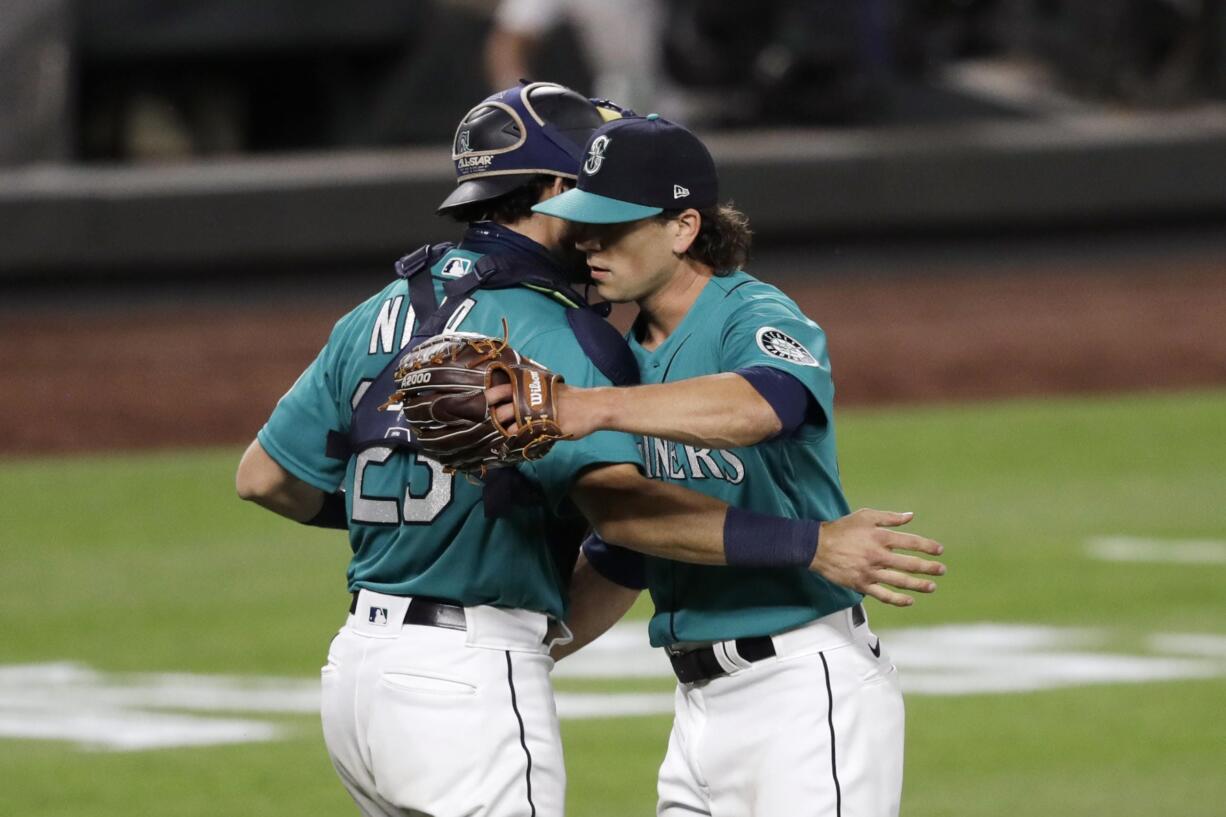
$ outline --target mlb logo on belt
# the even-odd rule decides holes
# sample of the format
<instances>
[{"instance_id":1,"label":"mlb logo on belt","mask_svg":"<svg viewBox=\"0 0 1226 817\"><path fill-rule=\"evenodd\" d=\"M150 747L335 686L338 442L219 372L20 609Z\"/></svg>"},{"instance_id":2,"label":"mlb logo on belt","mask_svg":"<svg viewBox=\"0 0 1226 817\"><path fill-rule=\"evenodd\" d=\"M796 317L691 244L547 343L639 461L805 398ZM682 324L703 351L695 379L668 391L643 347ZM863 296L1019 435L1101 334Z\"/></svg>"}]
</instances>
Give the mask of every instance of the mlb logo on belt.
<instances>
[{"instance_id":1,"label":"mlb logo on belt","mask_svg":"<svg viewBox=\"0 0 1226 817\"><path fill-rule=\"evenodd\" d=\"M386 608L370 606L369 611L369 622L377 626L386 626L388 619L388 612Z\"/></svg>"}]
</instances>

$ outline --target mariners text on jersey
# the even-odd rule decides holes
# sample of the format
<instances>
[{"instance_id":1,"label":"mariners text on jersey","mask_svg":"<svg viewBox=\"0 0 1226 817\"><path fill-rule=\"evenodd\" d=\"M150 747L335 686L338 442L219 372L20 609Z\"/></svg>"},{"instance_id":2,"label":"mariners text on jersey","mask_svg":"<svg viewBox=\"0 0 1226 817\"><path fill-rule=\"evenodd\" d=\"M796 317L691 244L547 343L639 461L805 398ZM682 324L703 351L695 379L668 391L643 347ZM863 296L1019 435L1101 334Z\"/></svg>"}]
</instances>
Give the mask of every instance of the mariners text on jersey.
<instances>
[{"instance_id":1,"label":"mariners text on jersey","mask_svg":"<svg viewBox=\"0 0 1226 817\"><path fill-rule=\"evenodd\" d=\"M762 441L756 445L726 450L707 449L645 437L638 440L647 476L680 484L733 505L780 517L834 520L850 511L840 484L835 447L833 385L823 331L778 289L740 271L710 280L678 327L657 348L645 349L631 333L630 344L646 383L668 382L756 366L770 366L786 372L801 382L812 397L813 416L792 435ZM647 580L657 611L650 624L651 642L658 646L684 641L713 641L777 633L859 602L859 593L832 584L804 568L726 568L647 558Z\"/></svg>"},{"instance_id":2,"label":"mariners text on jersey","mask_svg":"<svg viewBox=\"0 0 1226 817\"><path fill-rule=\"evenodd\" d=\"M745 464L733 451L698 447L648 436L639 438L638 444L646 476L659 479L676 480L695 480L712 479L725 480L733 484L739 484L745 477Z\"/></svg>"}]
</instances>

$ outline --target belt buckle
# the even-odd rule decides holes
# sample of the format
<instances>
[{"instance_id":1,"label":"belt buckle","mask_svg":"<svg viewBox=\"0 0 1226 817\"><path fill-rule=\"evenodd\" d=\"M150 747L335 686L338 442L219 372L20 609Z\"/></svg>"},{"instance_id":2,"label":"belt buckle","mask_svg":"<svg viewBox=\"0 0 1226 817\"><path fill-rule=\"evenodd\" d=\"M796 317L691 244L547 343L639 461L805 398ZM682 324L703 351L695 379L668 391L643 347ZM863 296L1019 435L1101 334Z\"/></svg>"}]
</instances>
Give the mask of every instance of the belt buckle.
<instances>
[{"instance_id":1,"label":"belt buckle","mask_svg":"<svg viewBox=\"0 0 1226 817\"><path fill-rule=\"evenodd\" d=\"M704 650L710 650L702 647L688 650L681 650L673 649L669 651L670 664L678 681L684 684L693 684L703 682L719 676L707 673L702 665L701 656Z\"/></svg>"}]
</instances>

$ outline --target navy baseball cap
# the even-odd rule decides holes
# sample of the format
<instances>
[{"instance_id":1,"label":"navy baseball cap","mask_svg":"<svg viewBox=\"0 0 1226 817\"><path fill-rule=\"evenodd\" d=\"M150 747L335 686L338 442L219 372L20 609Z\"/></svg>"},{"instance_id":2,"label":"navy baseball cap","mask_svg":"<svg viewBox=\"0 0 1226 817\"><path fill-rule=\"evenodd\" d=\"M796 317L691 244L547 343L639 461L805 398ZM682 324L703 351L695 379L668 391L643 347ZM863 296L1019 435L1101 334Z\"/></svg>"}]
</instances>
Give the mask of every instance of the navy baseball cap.
<instances>
[{"instance_id":1,"label":"navy baseball cap","mask_svg":"<svg viewBox=\"0 0 1226 817\"><path fill-rule=\"evenodd\" d=\"M605 100L591 100L564 86L546 82L525 82L490 96L471 109L459 123L453 139L452 157L458 186L438 207L439 212L465 204L494 198L512 190L539 173L575 180L584 155L582 147L594 130L606 122L621 115L621 109Z\"/></svg>"},{"instance_id":2,"label":"navy baseball cap","mask_svg":"<svg viewBox=\"0 0 1226 817\"><path fill-rule=\"evenodd\" d=\"M609 122L595 131L585 146L585 158L579 173L576 187L534 206L533 211L575 222L601 224L629 222L657 215L668 209L706 209L718 204L718 179L713 159L701 141L690 131L655 114L644 117L624 118Z\"/></svg>"}]
</instances>

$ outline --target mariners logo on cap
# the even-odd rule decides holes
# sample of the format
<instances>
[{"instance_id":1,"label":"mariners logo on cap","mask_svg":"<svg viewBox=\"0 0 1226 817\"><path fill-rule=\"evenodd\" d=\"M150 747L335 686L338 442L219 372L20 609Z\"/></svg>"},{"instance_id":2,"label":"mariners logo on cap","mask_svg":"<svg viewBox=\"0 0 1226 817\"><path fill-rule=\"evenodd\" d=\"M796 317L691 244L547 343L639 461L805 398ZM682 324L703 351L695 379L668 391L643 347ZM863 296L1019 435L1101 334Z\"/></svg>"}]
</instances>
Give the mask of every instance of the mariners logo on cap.
<instances>
[{"instance_id":1,"label":"mariners logo on cap","mask_svg":"<svg viewBox=\"0 0 1226 817\"><path fill-rule=\"evenodd\" d=\"M600 170L605 158L605 153L611 141L610 137L606 135L602 135L597 137L593 140L588 153L588 157L583 166L583 171L589 175L594 175Z\"/></svg>"},{"instance_id":2,"label":"mariners logo on cap","mask_svg":"<svg viewBox=\"0 0 1226 817\"><path fill-rule=\"evenodd\" d=\"M769 355L796 364L821 368L820 364L812 354L799 342L780 330L772 327L762 327L756 334L756 342L762 350Z\"/></svg>"}]
</instances>

